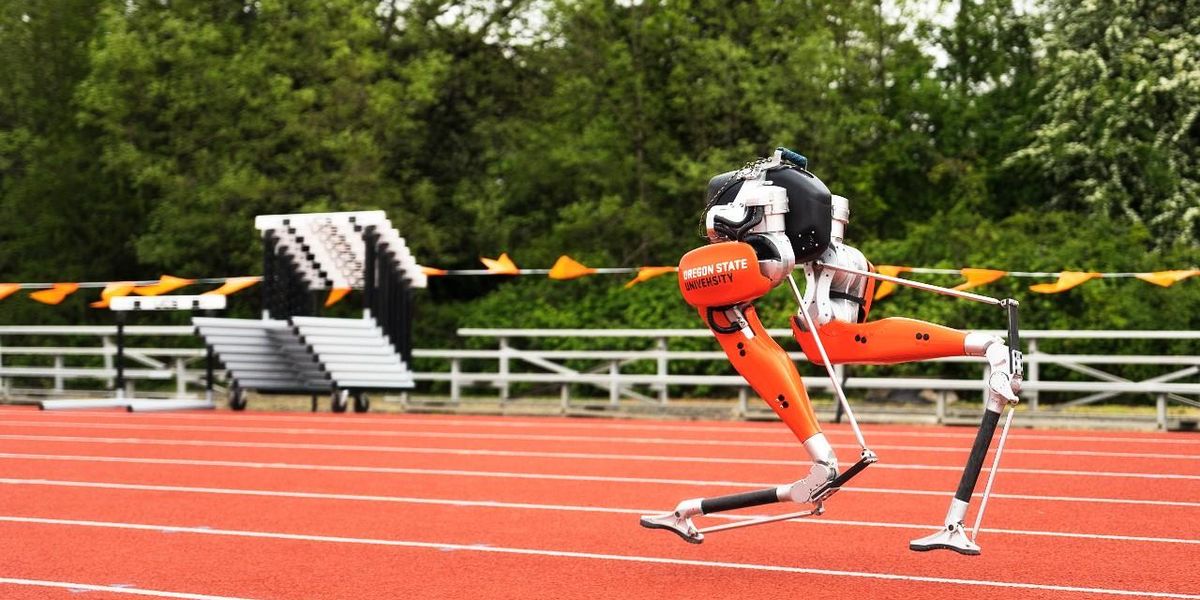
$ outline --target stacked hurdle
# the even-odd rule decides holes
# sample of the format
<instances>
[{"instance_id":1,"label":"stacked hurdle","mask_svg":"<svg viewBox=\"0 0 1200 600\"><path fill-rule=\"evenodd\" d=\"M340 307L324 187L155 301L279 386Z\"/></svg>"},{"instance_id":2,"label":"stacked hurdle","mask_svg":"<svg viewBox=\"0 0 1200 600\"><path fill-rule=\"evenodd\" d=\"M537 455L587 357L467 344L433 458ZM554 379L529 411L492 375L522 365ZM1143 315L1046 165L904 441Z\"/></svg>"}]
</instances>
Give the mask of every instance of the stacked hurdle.
<instances>
[{"instance_id":1,"label":"stacked hurdle","mask_svg":"<svg viewBox=\"0 0 1200 600\"><path fill-rule=\"evenodd\" d=\"M426 287L427 280L399 233L382 211L347 212L256 216L255 226L261 232L263 253L262 327L253 327L253 320L196 319L197 330L225 365L233 384L229 405L237 410L246 407L246 390L273 393L312 393L316 407L315 384L306 374L311 360L322 374L331 393L334 412L343 412L353 397L355 411L364 412L370 405L364 393L369 390L408 390L414 386L411 369L413 290ZM348 319L315 318L320 298L331 291L363 290L363 317ZM251 334L260 342L256 357L246 357L246 346L227 334L236 327L248 333L260 328L271 335ZM297 356L297 343L306 353ZM275 355L270 361L263 354Z\"/></svg>"}]
</instances>

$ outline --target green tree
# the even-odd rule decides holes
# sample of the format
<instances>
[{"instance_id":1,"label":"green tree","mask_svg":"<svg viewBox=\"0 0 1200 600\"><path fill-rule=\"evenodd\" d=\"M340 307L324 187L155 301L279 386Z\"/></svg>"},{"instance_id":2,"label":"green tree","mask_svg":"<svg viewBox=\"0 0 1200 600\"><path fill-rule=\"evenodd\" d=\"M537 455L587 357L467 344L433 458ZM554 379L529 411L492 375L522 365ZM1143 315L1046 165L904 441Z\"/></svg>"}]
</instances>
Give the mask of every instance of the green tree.
<instances>
[{"instance_id":1,"label":"green tree","mask_svg":"<svg viewBox=\"0 0 1200 600\"><path fill-rule=\"evenodd\" d=\"M70 281L133 277L139 274L131 240L144 226L144 216L138 204L130 202L122 179L105 171L95 158L100 153L97 130L77 124L75 116L79 108L73 97L77 86L87 73L88 43L95 29L101 3L97 0L0 0L0 279L7 281ZM13 300L2 305L6 320L21 322L34 320L79 321L87 316L82 301L52 309L37 304Z\"/></svg>"},{"instance_id":2,"label":"green tree","mask_svg":"<svg viewBox=\"0 0 1200 600\"><path fill-rule=\"evenodd\" d=\"M959 0L943 2L954 7L954 20L947 26L924 25L918 34L945 53L944 63L937 71L942 96L939 110L931 114L930 140L935 146L935 159L928 178L940 199L938 210L963 205L997 220L1029 206L1041 206L1049 195L1039 179L1016 165L1004 166L1004 159L1032 142L1030 122L1040 103L1033 91L1041 72L1036 45L1044 17L1040 12L1022 12L1013 0Z\"/></svg>"},{"instance_id":3,"label":"green tree","mask_svg":"<svg viewBox=\"0 0 1200 600\"><path fill-rule=\"evenodd\" d=\"M84 123L103 131L102 164L132 182L131 196L148 207L149 230L137 239L138 256L144 264L185 273L233 273L250 271L258 262L252 219L255 214L393 206L398 191L385 180L386 138L412 129L405 118L429 98L419 90L427 83L415 75L411 80L393 78L380 47L386 40L372 2L297 0L248 4L182 0L170 3L133 1L110 5L103 12L102 32L91 48L91 72L79 91Z\"/></svg>"},{"instance_id":4,"label":"green tree","mask_svg":"<svg viewBox=\"0 0 1200 600\"><path fill-rule=\"evenodd\" d=\"M938 198L927 188L930 163L928 114L935 112L938 94L930 60L900 26L884 17L882 3L743 1L734 6L716 1L622 2L587 0L552 4L547 26L554 43L543 47L537 56L551 80L543 96L530 98L528 111L498 124L496 143L487 156L488 240L542 263L563 252L615 264L669 263L699 242L696 229L706 179L784 144L811 155L814 170L836 190L854 199L858 222L866 232L895 232L894 224L923 213Z\"/></svg>"},{"instance_id":5,"label":"green tree","mask_svg":"<svg viewBox=\"0 0 1200 600\"><path fill-rule=\"evenodd\" d=\"M1032 143L1012 157L1012 162L1026 165L1040 173L1056 208L1118 215L1134 223L1144 223L1162 245L1180 242L1195 244L1200 209L1200 2L1189 0L1173 2L1110 0L1077 1L1049 0L1050 27L1045 36L1047 70L1037 90L1043 109Z\"/></svg>"},{"instance_id":6,"label":"green tree","mask_svg":"<svg viewBox=\"0 0 1200 600\"><path fill-rule=\"evenodd\" d=\"M494 150L503 143L504 123L522 116L530 99L544 94L548 74L539 62L542 41L535 34L529 0L460 2L447 0L422 0L391 7L384 20L384 29L390 33L383 45L393 80L420 82L421 105L412 112L402 130L391 124L386 128L387 176L403 190L392 206L423 249L426 261L445 266L478 266L478 257L503 250L493 235L503 202L489 178L489 162L505 158Z\"/></svg>"}]
</instances>

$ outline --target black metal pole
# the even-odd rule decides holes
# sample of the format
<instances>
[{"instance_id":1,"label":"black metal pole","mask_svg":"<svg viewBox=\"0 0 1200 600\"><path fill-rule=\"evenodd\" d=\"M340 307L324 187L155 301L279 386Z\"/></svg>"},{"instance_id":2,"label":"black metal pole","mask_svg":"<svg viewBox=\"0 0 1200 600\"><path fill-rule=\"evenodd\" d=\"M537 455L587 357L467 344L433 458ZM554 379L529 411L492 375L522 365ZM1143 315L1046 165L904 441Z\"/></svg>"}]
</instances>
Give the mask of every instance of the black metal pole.
<instances>
[{"instance_id":1,"label":"black metal pole","mask_svg":"<svg viewBox=\"0 0 1200 600\"><path fill-rule=\"evenodd\" d=\"M214 397L214 368L215 354L211 345L206 343L205 378L206 400L211 403ZM211 317L215 316L214 311L208 310L203 312L206 317Z\"/></svg>"},{"instance_id":2,"label":"black metal pole","mask_svg":"<svg viewBox=\"0 0 1200 600\"><path fill-rule=\"evenodd\" d=\"M413 342L412 338L413 308L413 295L412 288L406 284L404 291L406 302L406 310L403 319L404 326L403 335L403 348L402 357L407 365L412 365L412 359Z\"/></svg>"},{"instance_id":3,"label":"black metal pole","mask_svg":"<svg viewBox=\"0 0 1200 600\"><path fill-rule=\"evenodd\" d=\"M405 277L405 272L398 264L395 270L396 286L396 296L395 319L393 325L397 353L407 362L411 362L406 358L407 352L407 318L409 307L408 281Z\"/></svg>"},{"instance_id":4,"label":"black metal pole","mask_svg":"<svg viewBox=\"0 0 1200 600\"><path fill-rule=\"evenodd\" d=\"M214 352L211 345L206 345L206 395L208 400L211 401L213 396L214 384Z\"/></svg>"},{"instance_id":5,"label":"black metal pole","mask_svg":"<svg viewBox=\"0 0 1200 600\"><path fill-rule=\"evenodd\" d=\"M365 251L364 261L363 302L364 309L377 318L375 314L376 275L377 265L376 247L377 239L374 226L370 226L365 229L363 236Z\"/></svg>"},{"instance_id":6,"label":"black metal pole","mask_svg":"<svg viewBox=\"0 0 1200 600\"><path fill-rule=\"evenodd\" d=\"M268 230L263 233L262 245L263 249L263 271L262 288L260 289L261 305L262 318L269 318L271 305L271 296L275 286L274 275L274 239L272 231Z\"/></svg>"},{"instance_id":7,"label":"black metal pole","mask_svg":"<svg viewBox=\"0 0 1200 600\"><path fill-rule=\"evenodd\" d=\"M402 317L402 311L403 281L400 274L398 261L394 261L390 270L389 275L392 280L389 307L390 318L389 325L389 333L395 349L398 354L402 354L402 341L400 328Z\"/></svg>"},{"instance_id":8,"label":"black metal pole","mask_svg":"<svg viewBox=\"0 0 1200 600\"><path fill-rule=\"evenodd\" d=\"M117 310L115 314L117 327L116 338L117 347L115 361L116 374L115 385L115 393L118 398L124 398L125 390L125 380L123 366L125 313Z\"/></svg>"},{"instance_id":9,"label":"black metal pole","mask_svg":"<svg viewBox=\"0 0 1200 600\"><path fill-rule=\"evenodd\" d=\"M393 282L391 253L388 249L388 244L381 244L378 252L379 266L379 292L377 321L391 343L395 346L395 339L391 332L392 316L392 311L391 307Z\"/></svg>"}]
</instances>

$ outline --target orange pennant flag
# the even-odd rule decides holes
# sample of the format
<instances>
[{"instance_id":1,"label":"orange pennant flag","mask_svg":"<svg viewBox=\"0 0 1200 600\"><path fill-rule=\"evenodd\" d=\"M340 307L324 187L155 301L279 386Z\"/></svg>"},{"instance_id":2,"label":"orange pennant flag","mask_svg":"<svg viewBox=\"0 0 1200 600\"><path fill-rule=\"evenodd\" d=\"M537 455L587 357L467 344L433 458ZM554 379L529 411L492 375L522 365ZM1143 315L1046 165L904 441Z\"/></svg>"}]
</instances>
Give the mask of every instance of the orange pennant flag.
<instances>
[{"instance_id":1,"label":"orange pennant flag","mask_svg":"<svg viewBox=\"0 0 1200 600\"><path fill-rule=\"evenodd\" d=\"M94 308L108 308L110 301L113 297L125 296L129 295L136 286L130 282L109 282L101 292L101 299L88 305Z\"/></svg>"},{"instance_id":2,"label":"orange pennant flag","mask_svg":"<svg viewBox=\"0 0 1200 600\"><path fill-rule=\"evenodd\" d=\"M876 288L873 300L879 300L893 293L896 289L898 284L886 281L880 281ZM893 277L898 277L900 273L910 271L910 267L887 265L880 265L875 267L875 271L880 274Z\"/></svg>"},{"instance_id":3,"label":"orange pennant flag","mask_svg":"<svg viewBox=\"0 0 1200 600\"><path fill-rule=\"evenodd\" d=\"M330 307L343 299L347 295L351 292L351 288L332 288L324 304L325 307Z\"/></svg>"},{"instance_id":4,"label":"orange pennant flag","mask_svg":"<svg viewBox=\"0 0 1200 600\"><path fill-rule=\"evenodd\" d=\"M557 260L548 273L548 278L556 280L567 280L579 278L596 272L595 268L589 268L566 255L561 255Z\"/></svg>"},{"instance_id":5,"label":"orange pennant flag","mask_svg":"<svg viewBox=\"0 0 1200 600\"><path fill-rule=\"evenodd\" d=\"M39 302L52 305L60 304L65 298L79 289L78 283L55 283L52 288L38 291L30 293L29 297Z\"/></svg>"},{"instance_id":6,"label":"orange pennant flag","mask_svg":"<svg viewBox=\"0 0 1200 600\"><path fill-rule=\"evenodd\" d=\"M664 266L648 267L640 267L635 278L624 285L625 289L629 289L635 285L665 274L676 272L679 268L672 266Z\"/></svg>"},{"instance_id":7,"label":"orange pennant flag","mask_svg":"<svg viewBox=\"0 0 1200 600\"><path fill-rule=\"evenodd\" d=\"M497 259L483 258L480 259L490 272L497 275L517 275L521 272L506 253L502 253Z\"/></svg>"},{"instance_id":8,"label":"orange pennant flag","mask_svg":"<svg viewBox=\"0 0 1200 600\"><path fill-rule=\"evenodd\" d=\"M1194 269L1192 270L1174 270L1149 273L1140 273L1135 275L1137 278L1150 283L1164 287L1168 287L1179 281L1196 275L1200 275L1200 269Z\"/></svg>"},{"instance_id":9,"label":"orange pennant flag","mask_svg":"<svg viewBox=\"0 0 1200 600\"><path fill-rule=\"evenodd\" d=\"M234 277L226 279L222 286L204 293L201 295L222 295L227 296L252 286L260 282L262 278L258 276L248 276L244 277Z\"/></svg>"},{"instance_id":10,"label":"orange pennant flag","mask_svg":"<svg viewBox=\"0 0 1200 600\"><path fill-rule=\"evenodd\" d=\"M0 300L4 299L21 289L21 285L13 283L5 283L0 285Z\"/></svg>"},{"instance_id":11,"label":"orange pennant flag","mask_svg":"<svg viewBox=\"0 0 1200 600\"><path fill-rule=\"evenodd\" d=\"M146 296L155 296L167 293L194 283L195 280L179 278L164 274L156 284L133 288L132 292L139 295Z\"/></svg>"},{"instance_id":12,"label":"orange pennant flag","mask_svg":"<svg viewBox=\"0 0 1200 600\"><path fill-rule=\"evenodd\" d=\"M1101 277L1101 273L1091 272L1084 272L1064 271L1059 274L1058 280L1052 283L1045 283L1032 285L1029 289L1034 292L1047 294L1063 292L1095 278Z\"/></svg>"},{"instance_id":13,"label":"orange pennant flag","mask_svg":"<svg viewBox=\"0 0 1200 600\"><path fill-rule=\"evenodd\" d=\"M995 281L1007 275L1007 271L971 268L964 268L959 271L968 280L952 289L963 291L975 288Z\"/></svg>"},{"instance_id":14,"label":"orange pennant flag","mask_svg":"<svg viewBox=\"0 0 1200 600\"><path fill-rule=\"evenodd\" d=\"M434 268L432 267L420 266L421 272L427 276L443 276L447 275L448 271L447 270Z\"/></svg>"}]
</instances>

